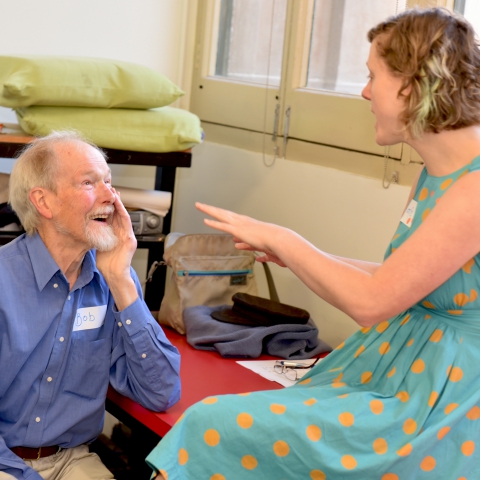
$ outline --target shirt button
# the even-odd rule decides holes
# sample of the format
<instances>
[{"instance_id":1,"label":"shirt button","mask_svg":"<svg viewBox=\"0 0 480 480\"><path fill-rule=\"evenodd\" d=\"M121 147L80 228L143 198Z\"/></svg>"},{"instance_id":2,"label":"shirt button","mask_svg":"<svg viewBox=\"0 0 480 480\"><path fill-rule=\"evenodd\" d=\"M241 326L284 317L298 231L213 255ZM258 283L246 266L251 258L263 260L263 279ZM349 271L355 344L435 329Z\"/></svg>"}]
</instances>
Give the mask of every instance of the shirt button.
<instances>
[{"instance_id":1,"label":"shirt button","mask_svg":"<svg viewBox=\"0 0 480 480\"><path fill-rule=\"evenodd\" d=\"M131 324L131 320L129 319L127 319L126 322L127 325L130 325Z\"/></svg>"},{"instance_id":2,"label":"shirt button","mask_svg":"<svg viewBox=\"0 0 480 480\"><path fill-rule=\"evenodd\" d=\"M54 288L58 288L58 284L56 282L53 286Z\"/></svg>"},{"instance_id":3,"label":"shirt button","mask_svg":"<svg viewBox=\"0 0 480 480\"><path fill-rule=\"evenodd\" d=\"M122 323L120 322L119 321L117 325L119 326L117 327L122 327Z\"/></svg>"},{"instance_id":4,"label":"shirt button","mask_svg":"<svg viewBox=\"0 0 480 480\"><path fill-rule=\"evenodd\" d=\"M47 380L47 382L51 382L52 381L52 377L48 377Z\"/></svg>"},{"instance_id":5,"label":"shirt button","mask_svg":"<svg viewBox=\"0 0 480 480\"><path fill-rule=\"evenodd\" d=\"M69 301L71 298L70 294L67 298L68 298Z\"/></svg>"},{"instance_id":6,"label":"shirt button","mask_svg":"<svg viewBox=\"0 0 480 480\"><path fill-rule=\"evenodd\" d=\"M41 421L40 417L36 417L35 421L38 423Z\"/></svg>"},{"instance_id":7,"label":"shirt button","mask_svg":"<svg viewBox=\"0 0 480 480\"><path fill-rule=\"evenodd\" d=\"M148 356L145 354L146 353L142 354L142 358L146 358Z\"/></svg>"},{"instance_id":8,"label":"shirt button","mask_svg":"<svg viewBox=\"0 0 480 480\"><path fill-rule=\"evenodd\" d=\"M64 337L60 337L59 340L61 342L65 341L64 340Z\"/></svg>"}]
</instances>

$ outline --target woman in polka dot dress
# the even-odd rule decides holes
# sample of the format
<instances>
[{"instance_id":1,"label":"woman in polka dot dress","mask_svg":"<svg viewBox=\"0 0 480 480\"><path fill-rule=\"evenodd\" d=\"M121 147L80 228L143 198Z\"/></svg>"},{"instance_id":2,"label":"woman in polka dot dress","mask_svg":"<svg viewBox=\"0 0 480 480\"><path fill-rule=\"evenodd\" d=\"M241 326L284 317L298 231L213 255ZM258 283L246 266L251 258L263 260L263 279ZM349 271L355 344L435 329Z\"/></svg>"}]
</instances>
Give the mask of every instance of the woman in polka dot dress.
<instances>
[{"instance_id":1,"label":"woman in polka dot dress","mask_svg":"<svg viewBox=\"0 0 480 480\"><path fill-rule=\"evenodd\" d=\"M421 155L425 164L413 186L407 207L381 265L336 257L319 250L292 231L200 203L197 208L215 218L205 224L231 234L240 248L265 252L263 259L289 268L320 297L350 315L362 328L334 351L295 386L281 390L212 397L191 407L147 458L160 479L231 480L265 479L292 480L374 480L480 480L480 233L480 52L471 26L462 18L442 9L408 10L370 30L369 80L363 92L376 118L376 140L381 146L407 142Z\"/></svg>"}]
</instances>

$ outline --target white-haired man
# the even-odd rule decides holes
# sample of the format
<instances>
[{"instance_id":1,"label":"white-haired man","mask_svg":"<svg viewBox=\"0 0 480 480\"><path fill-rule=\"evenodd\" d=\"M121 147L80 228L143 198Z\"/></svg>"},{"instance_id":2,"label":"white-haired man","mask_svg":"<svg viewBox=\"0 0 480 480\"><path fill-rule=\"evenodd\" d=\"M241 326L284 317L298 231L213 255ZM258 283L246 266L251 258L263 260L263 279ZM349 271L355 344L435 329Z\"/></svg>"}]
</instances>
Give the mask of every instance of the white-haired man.
<instances>
[{"instance_id":1,"label":"white-haired man","mask_svg":"<svg viewBox=\"0 0 480 480\"><path fill-rule=\"evenodd\" d=\"M111 173L102 151L73 133L58 132L36 140L17 158L10 180L10 203L22 222L26 233L0 249L0 406L0 479L21 479L78 480L114 478L97 456L88 451L88 444L102 431L105 399L109 381L116 390L153 410L161 411L175 403L180 396L179 353L166 338L142 299L139 281L130 265L136 244L129 216L111 184Z\"/></svg>"}]
</instances>

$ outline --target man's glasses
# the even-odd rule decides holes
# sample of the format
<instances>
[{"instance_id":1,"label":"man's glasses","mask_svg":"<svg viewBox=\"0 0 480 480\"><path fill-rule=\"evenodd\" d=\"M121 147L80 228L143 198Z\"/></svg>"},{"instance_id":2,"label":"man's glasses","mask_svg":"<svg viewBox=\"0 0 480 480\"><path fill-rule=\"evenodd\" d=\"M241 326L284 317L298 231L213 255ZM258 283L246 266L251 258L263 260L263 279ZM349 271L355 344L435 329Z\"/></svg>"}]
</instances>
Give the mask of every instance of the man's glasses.
<instances>
[{"instance_id":1,"label":"man's glasses","mask_svg":"<svg viewBox=\"0 0 480 480\"><path fill-rule=\"evenodd\" d=\"M283 361L276 361L274 368L275 373L282 374L289 380L296 381L302 377L306 373L301 370L310 369L321 359L317 358L312 364L306 365L305 364L282 360Z\"/></svg>"}]
</instances>

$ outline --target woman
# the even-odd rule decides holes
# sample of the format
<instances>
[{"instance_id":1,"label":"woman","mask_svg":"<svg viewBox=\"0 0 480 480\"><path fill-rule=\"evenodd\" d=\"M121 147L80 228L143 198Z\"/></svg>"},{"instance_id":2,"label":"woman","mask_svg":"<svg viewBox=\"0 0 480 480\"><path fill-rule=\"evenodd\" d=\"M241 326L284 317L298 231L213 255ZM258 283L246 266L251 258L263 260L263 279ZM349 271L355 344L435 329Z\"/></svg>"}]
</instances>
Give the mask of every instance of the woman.
<instances>
[{"instance_id":1,"label":"woman","mask_svg":"<svg viewBox=\"0 0 480 480\"><path fill-rule=\"evenodd\" d=\"M480 83L480 53L472 28L465 20L442 9L409 10L382 23L370 31L369 81L363 92L376 118L376 140L381 146L407 142L421 155L425 164L413 186L407 208L381 265L341 258L322 252L292 231L200 203L196 207L214 218L205 224L233 235L238 248L265 252L260 261L272 261L291 269L315 293L353 318L363 328L343 343L295 386L280 391L213 397L192 407L146 460L166 479L352 479L404 480L409 479L480 479L480 298Z\"/></svg>"}]
</instances>

